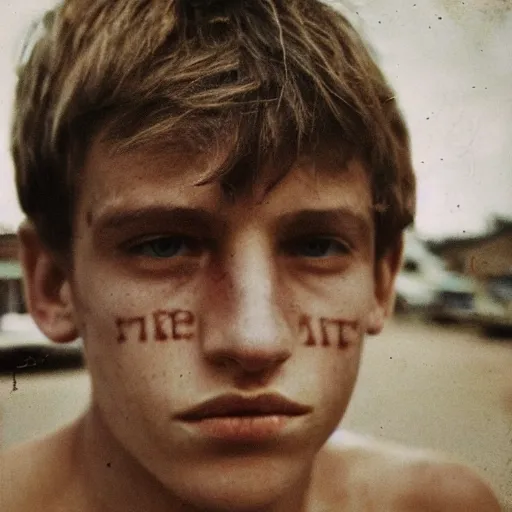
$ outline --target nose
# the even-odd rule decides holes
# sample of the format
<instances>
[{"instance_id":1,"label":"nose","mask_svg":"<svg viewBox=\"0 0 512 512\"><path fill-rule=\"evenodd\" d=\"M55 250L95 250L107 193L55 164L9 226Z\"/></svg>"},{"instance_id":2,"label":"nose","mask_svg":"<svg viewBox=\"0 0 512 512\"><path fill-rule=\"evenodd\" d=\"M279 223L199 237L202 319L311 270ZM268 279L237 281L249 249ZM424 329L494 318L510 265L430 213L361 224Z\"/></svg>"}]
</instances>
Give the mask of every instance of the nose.
<instances>
[{"instance_id":1,"label":"nose","mask_svg":"<svg viewBox=\"0 0 512 512\"><path fill-rule=\"evenodd\" d=\"M212 302L217 305L209 310L214 311L209 328L203 339L203 352L208 359L217 363L234 365L246 372L256 373L277 367L289 358L292 352L292 336L282 308L279 291L277 270L271 250L260 237L252 236L237 241L224 264L224 277Z\"/></svg>"}]
</instances>

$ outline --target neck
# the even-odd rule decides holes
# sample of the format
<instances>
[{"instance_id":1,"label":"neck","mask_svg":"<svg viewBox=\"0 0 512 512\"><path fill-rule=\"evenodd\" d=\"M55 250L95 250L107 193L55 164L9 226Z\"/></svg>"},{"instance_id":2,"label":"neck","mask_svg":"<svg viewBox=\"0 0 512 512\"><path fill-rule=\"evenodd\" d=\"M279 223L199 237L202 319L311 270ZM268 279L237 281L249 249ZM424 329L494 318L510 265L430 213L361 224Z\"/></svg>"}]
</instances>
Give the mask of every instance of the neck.
<instances>
[{"instance_id":1,"label":"neck","mask_svg":"<svg viewBox=\"0 0 512 512\"><path fill-rule=\"evenodd\" d=\"M86 510L117 512L128 510L151 510L151 512L200 512L196 507L182 502L173 492L165 487L119 444L103 420L99 411L93 406L77 425L77 459L81 461L83 485L87 503ZM308 497L311 472L308 472L275 503L249 509L245 507L239 512L283 512L293 510L299 512L306 512L312 509ZM229 512L236 512L235 508L229 506ZM201 512L208 512L205 508L201 507Z\"/></svg>"}]
</instances>

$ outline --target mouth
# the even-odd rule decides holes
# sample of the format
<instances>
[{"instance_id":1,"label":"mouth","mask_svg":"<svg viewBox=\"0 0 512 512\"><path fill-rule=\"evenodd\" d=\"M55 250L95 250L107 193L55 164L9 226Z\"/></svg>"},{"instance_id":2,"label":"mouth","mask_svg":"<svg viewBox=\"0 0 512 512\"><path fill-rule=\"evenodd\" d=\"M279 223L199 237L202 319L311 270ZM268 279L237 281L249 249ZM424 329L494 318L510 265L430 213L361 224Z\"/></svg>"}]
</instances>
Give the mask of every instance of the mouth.
<instances>
[{"instance_id":1,"label":"mouth","mask_svg":"<svg viewBox=\"0 0 512 512\"><path fill-rule=\"evenodd\" d=\"M266 394L248 397L237 394L226 394L207 401L176 415L175 418L198 430L202 435L219 440L237 442L249 442L262 441L274 438L295 418L306 415L312 411L311 407L289 400L278 394Z\"/></svg>"},{"instance_id":2,"label":"mouth","mask_svg":"<svg viewBox=\"0 0 512 512\"><path fill-rule=\"evenodd\" d=\"M293 416L303 415L311 412L312 408L287 399L277 394L267 394L250 397L234 394L226 394L207 401L184 412L177 415L176 417L184 421L198 421L210 418L221 417L242 417L274 415Z\"/></svg>"}]
</instances>

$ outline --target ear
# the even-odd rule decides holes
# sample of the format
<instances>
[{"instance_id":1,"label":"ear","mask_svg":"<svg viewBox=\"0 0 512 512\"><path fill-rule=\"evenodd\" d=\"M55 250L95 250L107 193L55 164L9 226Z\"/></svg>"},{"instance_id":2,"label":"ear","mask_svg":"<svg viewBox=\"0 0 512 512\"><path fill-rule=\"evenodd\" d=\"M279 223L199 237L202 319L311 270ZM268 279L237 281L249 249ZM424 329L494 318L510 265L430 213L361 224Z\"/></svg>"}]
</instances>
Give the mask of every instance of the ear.
<instances>
[{"instance_id":1,"label":"ear","mask_svg":"<svg viewBox=\"0 0 512 512\"><path fill-rule=\"evenodd\" d=\"M69 277L69 271L57 258L54 254L45 247L32 223L26 221L20 226L18 233L20 244L20 257L24 278L24 291L29 312L40 329L50 339L57 342L65 342L72 341L78 337L78 332L76 326Z\"/></svg>"},{"instance_id":2,"label":"ear","mask_svg":"<svg viewBox=\"0 0 512 512\"><path fill-rule=\"evenodd\" d=\"M375 288L374 289L374 303L371 311L369 315L366 331L369 334L378 334L382 331L385 321L392 313L394 308L395 294L395 280L401 266L403 254L403 244L404 246L403 234L400 234L394 244L376 261L374 277Z\"/></svg>"}]
</instances>

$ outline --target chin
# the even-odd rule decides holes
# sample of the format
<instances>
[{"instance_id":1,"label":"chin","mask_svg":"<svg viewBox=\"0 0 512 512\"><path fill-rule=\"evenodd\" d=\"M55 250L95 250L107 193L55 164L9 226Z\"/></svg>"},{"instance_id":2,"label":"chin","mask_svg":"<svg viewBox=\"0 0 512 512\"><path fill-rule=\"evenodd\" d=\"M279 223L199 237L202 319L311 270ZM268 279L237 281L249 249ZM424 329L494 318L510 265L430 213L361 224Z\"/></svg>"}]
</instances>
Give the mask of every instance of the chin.
<instances>
[{"instance_id":1,"label":"chin","mask_svg":"<svg viewBox=\"0 0 512 512\"><path fill-rule=\"evenodd\" d=\"M287 502L295 497L290 495L290 490L305 489L305 484L309 477L308 469L310 465L304 460L277 460L271 456L256 456L248 456L228 457L222 463L212 464L206 462L199 467L191 468L187 471L180 472L179 482L168 482L168 488L180 489L176 493L183 502L190 504L201 510L227 511L232 512L238 511L243 512L255 510L268 510L276 503Z\"/></svg>"}]
</instances>

